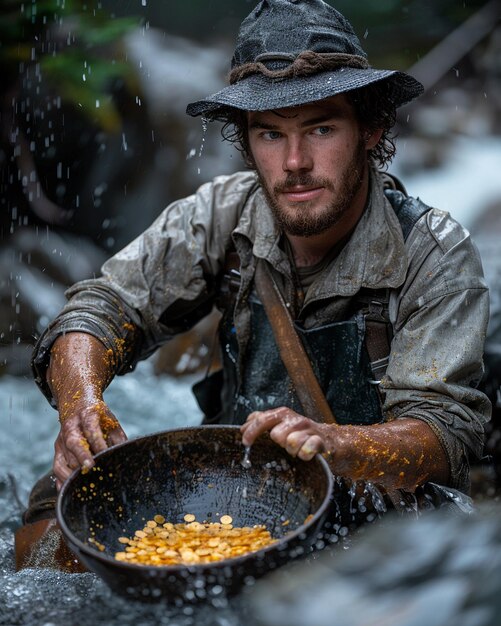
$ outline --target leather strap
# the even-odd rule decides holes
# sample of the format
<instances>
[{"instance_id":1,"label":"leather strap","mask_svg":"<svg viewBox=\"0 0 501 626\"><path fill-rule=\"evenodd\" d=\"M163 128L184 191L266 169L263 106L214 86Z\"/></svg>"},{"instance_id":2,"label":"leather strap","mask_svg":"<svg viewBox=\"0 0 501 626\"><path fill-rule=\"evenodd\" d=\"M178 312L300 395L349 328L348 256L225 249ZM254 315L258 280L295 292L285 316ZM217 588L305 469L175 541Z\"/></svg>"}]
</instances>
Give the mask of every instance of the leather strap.
<instances>
[{"instance_id":1,"label":"leather strap","mask_svg":"<svg viewBox=\"0 0 501 626\"><path fill-rule=\"evenodd\" d=\"M265 260L258 258L254 280L257 292L266 312L269 321L283 362L294 385L296 393L307 417L326 423L333 424L337 423L313 370L310 360L296 331L294 323L278 288L270 273Z\"/></svg>"}]
</instances>

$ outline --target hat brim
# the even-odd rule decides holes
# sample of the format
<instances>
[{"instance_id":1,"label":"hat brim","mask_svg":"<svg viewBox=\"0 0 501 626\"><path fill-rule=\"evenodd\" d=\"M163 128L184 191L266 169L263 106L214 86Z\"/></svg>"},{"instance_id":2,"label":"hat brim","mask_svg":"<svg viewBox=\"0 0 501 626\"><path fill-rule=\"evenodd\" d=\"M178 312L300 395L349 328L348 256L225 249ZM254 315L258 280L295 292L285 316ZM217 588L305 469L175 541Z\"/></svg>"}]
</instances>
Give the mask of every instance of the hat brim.
<instances>
[{"instance_id":1,"label":"hat brim","mask_svg":"<svg viewBox=\"0 0 501 626\"><path fill-rule=\"evenodd\" d=\"M200 101L190 103L186 110L187 114L194 117L200 115L212 119L226 120L229 108L251 111L261 111L292 107L318 101L343 93L364 87L373 83L384 81L390 92L389 94L396 107L402 106L420 95L424 90L423 85L411 76L403 72L390 70L364 69L344 67L338 69L304 76L284 79L273 79L260 74L253 74Z\"/></svg>"}]
</instances>

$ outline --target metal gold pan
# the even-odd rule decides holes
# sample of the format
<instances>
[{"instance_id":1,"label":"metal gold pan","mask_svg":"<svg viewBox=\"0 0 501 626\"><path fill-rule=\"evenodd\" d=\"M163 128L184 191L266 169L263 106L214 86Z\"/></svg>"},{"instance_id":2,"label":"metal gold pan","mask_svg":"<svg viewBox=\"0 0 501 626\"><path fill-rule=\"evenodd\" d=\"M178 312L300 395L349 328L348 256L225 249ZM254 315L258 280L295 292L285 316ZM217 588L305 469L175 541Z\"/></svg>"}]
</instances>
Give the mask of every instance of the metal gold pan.
<instances>
[{"instance_id":1,"label":"metal gold pan","mask_svg":"<svg viewBox=\"0 0 501 626\"><path fill-rule=\"evenodd\" d=\"M97 454L95 467L86 474L76 470L63 486L58 500L57 517L66 540L72 550L89 569L97 574L118 594L145 601L182 599L187 600L207 599L222 593L236 593L248 578L257 578L304 552L315 538L328 512L334 481L325 460L319 456L307 463L291 457L268 437L262 437L252 446L249 469L245 469L241 463L244 453L239 428L235 426L203 426L162 432L131 440ZM235 527L264 524L278 542L261 550L215 563L184 566L155 566L130 564L115 560L114 554L121 549L118 537L129 536L159 513L169 522L180 523L187 513L195 515L198 521L217 522L224 515L231 515Z\"/></svg>"}]
</instances>

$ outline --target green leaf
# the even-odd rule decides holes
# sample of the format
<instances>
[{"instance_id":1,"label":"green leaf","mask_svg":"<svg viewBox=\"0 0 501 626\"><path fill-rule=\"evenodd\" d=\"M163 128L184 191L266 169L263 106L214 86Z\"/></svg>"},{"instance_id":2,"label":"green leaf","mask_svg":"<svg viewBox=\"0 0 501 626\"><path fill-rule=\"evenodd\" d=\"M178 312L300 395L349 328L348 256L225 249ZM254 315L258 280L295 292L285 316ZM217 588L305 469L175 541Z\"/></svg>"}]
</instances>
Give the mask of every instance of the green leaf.
<instances>
[{"instance_id":1,"label":"green leaf","mask_svg":"<svg viewBox=\"0 0 501 626\"><path fill-rule=\"evenodd\" d=\"M84 42L91 46L96 46L109 43L118 39L140 25L141 19L133 17L129 18L123 18L105 22L102 21L98 23L88 17L82 17L77 32L79 37Z\"/></svg>"}]
</instances>

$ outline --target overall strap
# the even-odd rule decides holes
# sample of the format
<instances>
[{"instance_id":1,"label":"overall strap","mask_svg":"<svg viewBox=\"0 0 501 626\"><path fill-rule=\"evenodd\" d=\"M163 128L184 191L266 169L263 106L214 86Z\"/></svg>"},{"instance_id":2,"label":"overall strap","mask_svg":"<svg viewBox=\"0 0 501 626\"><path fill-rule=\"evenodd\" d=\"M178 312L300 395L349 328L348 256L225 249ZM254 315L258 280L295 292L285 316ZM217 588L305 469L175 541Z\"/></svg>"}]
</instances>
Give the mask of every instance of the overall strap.
<instances>
[{"instance_id":1,"label":"overall strap","mask_svg":"<svg viewBox=\"0 0 501 626\"><path fill-rule=\"evenodd\" d=\"M366 332L365 337L366 346L370 361L374 385L379 383L387 368L393 331L389 315L389 305L390 289L374 290L362 289L357 298L360 304L360 309L364 316ZM400 189L390 188L384 191L401 225L404 241L406 241L416 222L431 208L418 199L408 197L400 185Z\"/></svg>"},{"instance_id":2,"label":"overall strap","mask_svg":"<svg viewBox=\"0 0 501 626\"><path fill-rule=\"evenodd\" d=\"M430 207L424 203L418 198L409 197L401 191L393 189L385 189L384 192L399 220L402 230L404 241L406 241L411 231L418 220L426 213L430 210Z\"/></svg>"}]
</instances>

